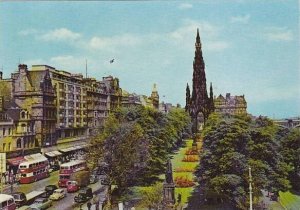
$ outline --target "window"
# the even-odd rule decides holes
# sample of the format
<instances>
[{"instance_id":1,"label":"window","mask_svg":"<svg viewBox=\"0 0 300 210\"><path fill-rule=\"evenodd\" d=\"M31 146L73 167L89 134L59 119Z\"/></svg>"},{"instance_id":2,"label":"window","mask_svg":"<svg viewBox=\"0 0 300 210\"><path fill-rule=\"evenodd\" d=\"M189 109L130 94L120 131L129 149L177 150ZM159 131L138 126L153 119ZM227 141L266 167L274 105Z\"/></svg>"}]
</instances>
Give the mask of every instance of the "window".
<instances>
[{"instance_id":1,"label":"window","mask_svg":"<svg viewBox=\"0 0 300 210\"><path fill-rule=\"evenodd\" d=\"M21 118L24 119L25 117L25 111L22 111L21 114Z\"/></svg>"},{"instance_id":2,"label":"window","mask_svg":"<svg viewBox=\"0 0 300 210\"><path fill-rule=\"evenodd\" d=\"M14 203L14 200L13 199L9 199L8 201L8 205L10 205Z\"/></svg>"},{"instance_id":3,"label":"window","mask_svg":"<svg viewBox=\"0 0 300 210\"><path fill-rule=\"evenodd\" d=\"M8 151L12 150L11 149L11 143L8 143Z\"/></svg>"},{"instance_id":4,"label":"window","mask_svg":"<svg viewBox=\"0 0 300 210\"><path fill-rule=\"evenodd\" d=\"M17 148L21 148L22 147L21 143L21 139L19 138L17 141Z\"/></svg>"},{"instance_id":5,"label":"window","mask_svg":"<svg viewBox=\"0 0 300 210\"><path fill-rule=\"evenodd\" d=\"M8 135L11 135L11 128L9 128L8 133Z\"/></svg>"},{"instance_id":6,"label":"window","mask_svg":"<svg viewBox=\"0 0 300 210\"><path fill-rule=\"evenodd\" d=\"M26 124L21 124L21 125L23 132L26 132Z\"/></svg>"},{"instance_id":7,"label":"window","mask_svg":"<svg viewBox=\"0 0 300 210\"><path fill-rule=\"evenodd\" d=\"M1 208L2 206L1 210L2 208L5 209L2 207L6 207L7 205L7 201L3 201L1 204Z\"/></svg>"},{"instance_id":8,"label":"window","mask_svg":"<svg viewBox=\"0 0 300 210\"><path fill-rule=\"evenodd\" d=\"M3 128L3 136L5 136L5 128Z\"/></svg>"},{"instance_id":9,"label":"window","mask_svg":"<svg viewBox=\"0 0 300 210\"><path fill-rule=\"evenodd\" d=\"M3 151L6 151L6 143L3 143Z\"/></svg>"}]
</instances>

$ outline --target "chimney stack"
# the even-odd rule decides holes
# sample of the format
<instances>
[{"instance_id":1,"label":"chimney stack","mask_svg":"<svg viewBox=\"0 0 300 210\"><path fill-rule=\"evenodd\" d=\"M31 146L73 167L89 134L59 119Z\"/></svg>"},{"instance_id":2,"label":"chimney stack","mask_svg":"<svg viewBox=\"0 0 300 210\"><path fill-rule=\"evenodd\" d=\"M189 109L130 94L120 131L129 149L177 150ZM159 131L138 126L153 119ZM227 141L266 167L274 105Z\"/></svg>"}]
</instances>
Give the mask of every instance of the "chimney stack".
<instances>
[{"instance_id":1,"label":"chimney stack","mask_svg":"<svg viewBox=\"0 0 300 210\"><path fill-rule=\"evenodd\" d=\"M19 67L19 72L22 73L26 73L28 69L27 70L27 65L25 64L19 64L18 69Z\"/></svg>"},{"instance_id":2,"label":"chimney stack","mask_svg":"<svg viewBox=\"0 0 300 210\"><path fill-rule=\"evenodd\" d=\"M4 72L0 71L0 80L4 79L3 78L3 73Z\"/></svg>"}]
</instances>

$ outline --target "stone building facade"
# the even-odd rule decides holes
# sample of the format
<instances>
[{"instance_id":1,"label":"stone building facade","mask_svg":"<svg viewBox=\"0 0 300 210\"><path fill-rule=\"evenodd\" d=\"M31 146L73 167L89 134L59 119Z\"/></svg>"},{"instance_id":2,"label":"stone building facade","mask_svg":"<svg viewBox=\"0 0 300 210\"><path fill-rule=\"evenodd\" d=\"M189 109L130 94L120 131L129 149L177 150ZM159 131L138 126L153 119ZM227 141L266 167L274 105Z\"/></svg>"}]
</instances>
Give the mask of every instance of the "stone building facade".
<instances>
[{"instance_id":1,"label":"stone building facade","mask_svg":"<svg viewBox=\"0 0 300 210\"><path fill-rule=\"evenodd\" d=\"M46 65L33 65L30 71L25 64L20 64L17 71L11 74L11 79L2 79L2 72L0 72L0 135L0 151L11 153L15 153L7 158L24 155L24 151L30 149L38 149L47 152L49 147L50 151L59 149L55 145L66 143L70 146L74 146L73 141L86 142L87 138L92 130L100 125L108 115L108 113L112 111L121 105L122 90L119 86L119 80L111 76L105 77L100 81L93 78L85 78L80 74L72 74L66 71L58 70L53 67Z\"/></svg>"},{"instance_id":2,"label":"stone building facade","mask_svg":"<svg viewBox=\"0 0 300 210\"><path fill-rule=\"evenodd\" d=\"M227 93L225 97L220 94L219 96L214 98L214 100L215 112L220 113L239 114L246 114L247 112L247 103L244 95L238 96L231 96L230 93Z\"/></svg>"}]
</instances>

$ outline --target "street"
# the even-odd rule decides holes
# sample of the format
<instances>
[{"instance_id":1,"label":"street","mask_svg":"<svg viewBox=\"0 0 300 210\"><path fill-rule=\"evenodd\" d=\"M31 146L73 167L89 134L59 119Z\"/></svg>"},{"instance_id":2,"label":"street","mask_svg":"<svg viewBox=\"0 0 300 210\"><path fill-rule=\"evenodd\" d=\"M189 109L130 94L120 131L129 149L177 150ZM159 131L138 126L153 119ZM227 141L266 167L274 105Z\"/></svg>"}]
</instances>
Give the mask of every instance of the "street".
<instances>
[{"instance_id":1,"label":"street","mask_svg":"<svg viewBox=\"0 0 300 210\"><path fill-rule=\"evenodd\" d=\"M38 181L30 184L14 184L13 188L13 192L23 192L26 194L34 190L43 191L47 185L56 185L57 187L58 181L59 171L55 171L50 174L50 177ZM74 196L78 193L76 192L74 193L67 193L66 197L58 201L53 201L53 206L48 209L54 210L58 209L63 210L67 210L80 209L80 204L74 202ZM104 200L106 191L104 186L101 185L99 180L99 182L92 184L88 186L92 188L94 194L98 193L97 194L94 198L97 196L98 200ZM11 189L10 185L7 185L4 189L4 193L10 194L11 193ZM82 207L87 207L86 203L82 203Z\"/></svg>"},{"instance_id":2,"label":"street","mask_svg":"<svg viewBox=\"0 0 300 210\"><path fill-rule=\"evenodd\" d=\"M55 171L51 173L49 177L29 184L14 184L13 188L13 192L23 192L26 194L34 190L44 190L46 185L53 185L51 184L57 185L58 183L58 177L59 171ZM9 194L11 193L11 189L10 185L8 185L4 188L3 192Z\"/></svg>"}]
</instances>

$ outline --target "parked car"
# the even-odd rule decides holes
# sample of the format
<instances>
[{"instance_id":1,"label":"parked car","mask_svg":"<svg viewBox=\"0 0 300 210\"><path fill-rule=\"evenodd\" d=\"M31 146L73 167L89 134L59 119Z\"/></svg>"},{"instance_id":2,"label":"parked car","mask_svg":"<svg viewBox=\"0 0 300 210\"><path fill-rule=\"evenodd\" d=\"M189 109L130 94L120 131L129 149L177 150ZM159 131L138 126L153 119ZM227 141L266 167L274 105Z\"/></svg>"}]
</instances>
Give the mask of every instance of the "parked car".
<instances>
[{"instance_id":1,"label":"parked car","mask_svg":"<svg viewBox=\"0 0 300 210\"><path fill-rule=\"evenodd\" d=\"M36 209L43 210L48 208L52 206L52 201L46 198L37 198L32 205L29 206L33 209Z\"/></svg>"},{"instance_id":2,"label":"parked car","mask_svg":"<svg viewBox=\"0 0 300 210\"><path fill-rule=\"evenodd\" d=\"M45 187L45 190L46 192L49 196L52 195L52 194L54 191L55 190L58 188L56 185L49 185Z\"/></svg>"},{"instance_id":3,"label":"parked car","mask_svg":"<svg viewBox=\"0 0 300 210\"><path fill-rule=\"evenodd\" d=\"M82 203L87 201L92 198L93 198L93 196L92 189L90 187L86 187L81 189L80 190L76 196L74 197L74 201L78 203Z\"/></svg>"},{"instance_id":4,"label":"parked car","mask_svg":"<svg viewBox=\"0 0 300 210\"><path fill-rule=\"evenodd\" d=\"M65 197L66 195L66 193L64 189L59 188L59 189L54 190L53 194L51 195L50 195L49 199L52 200L59 200Z\"/></svg>"},{"instance_id":5,"label":"parked car","mask_svg":"<svg viewBox=\"0 0 300 210\"><path fill-rule=\"evenodd\" d=\"M11 195L14 197L15 202L18 208L19 207L20 207L26 204L27 200L25 193L21 192L16 192Z\"/></svg>"},{"instance_id":6,"label":"parked car","mask_svg":"<svg viewBox=\"0 0 300 210\"><path fill-rule=\"evenodd\" d=\"M90 177L90 183L93 184L99 181L99 179L97 175L92 174Z\"/></svg>"}]
</instances>

